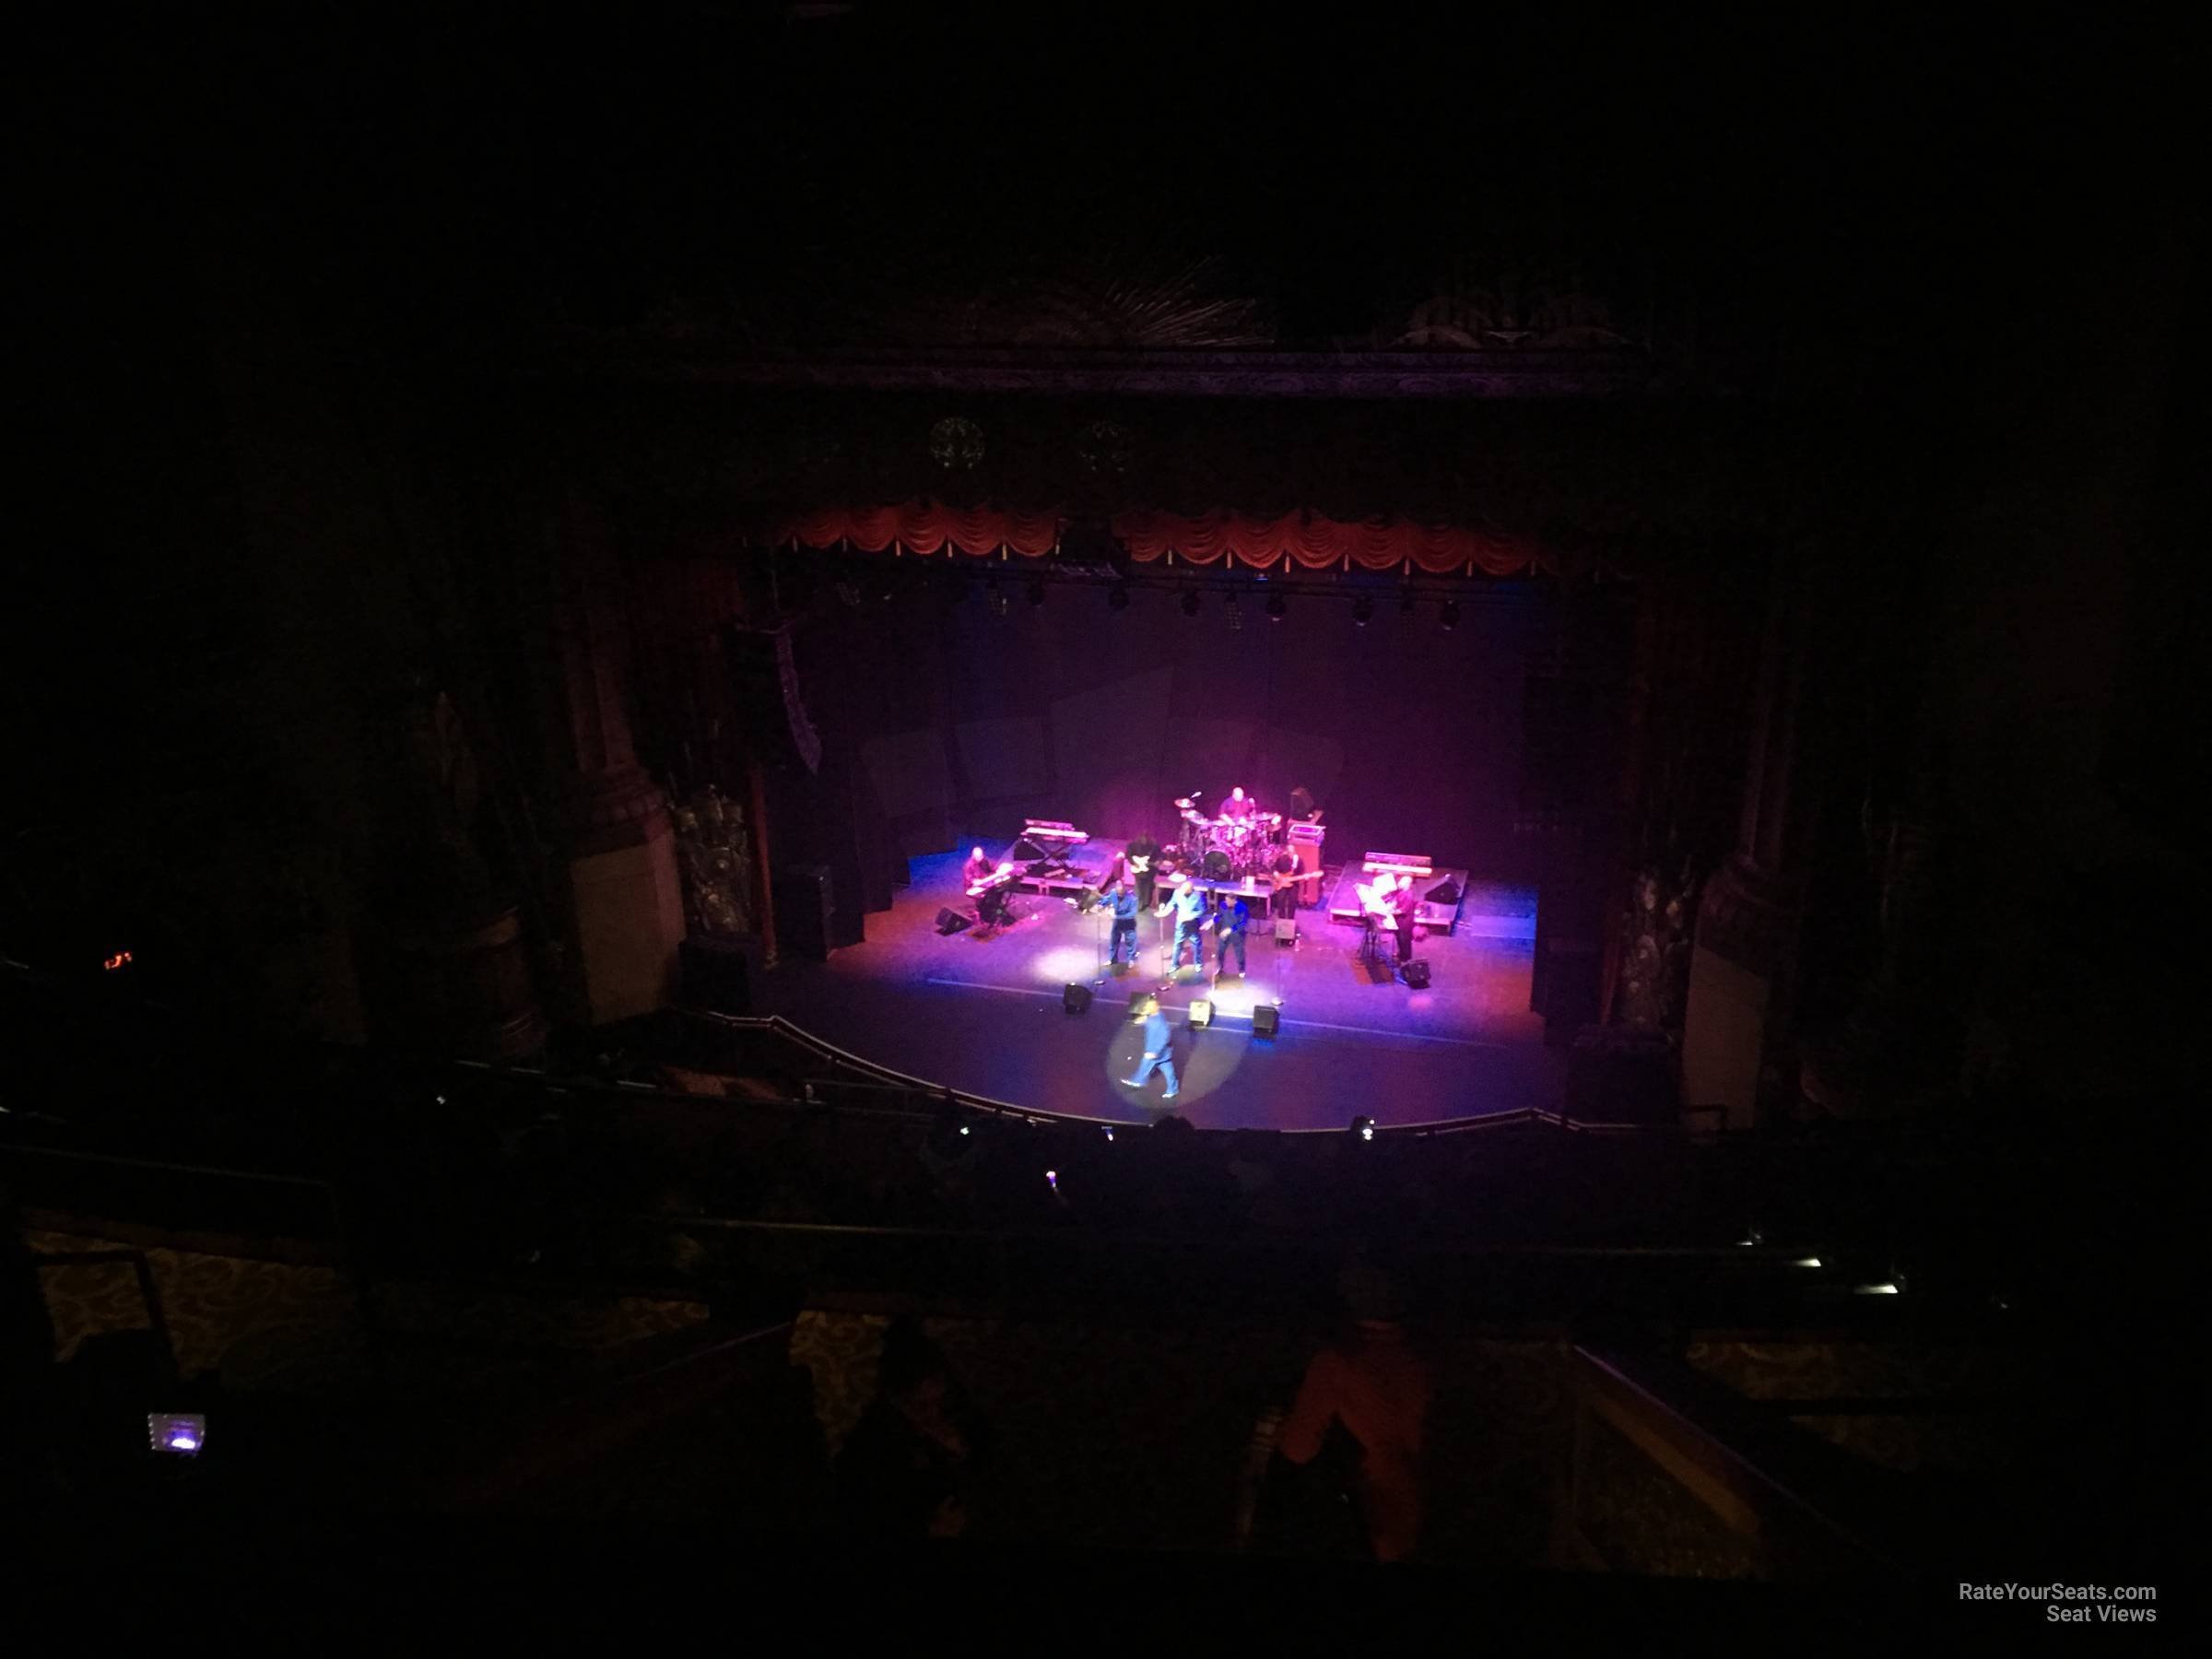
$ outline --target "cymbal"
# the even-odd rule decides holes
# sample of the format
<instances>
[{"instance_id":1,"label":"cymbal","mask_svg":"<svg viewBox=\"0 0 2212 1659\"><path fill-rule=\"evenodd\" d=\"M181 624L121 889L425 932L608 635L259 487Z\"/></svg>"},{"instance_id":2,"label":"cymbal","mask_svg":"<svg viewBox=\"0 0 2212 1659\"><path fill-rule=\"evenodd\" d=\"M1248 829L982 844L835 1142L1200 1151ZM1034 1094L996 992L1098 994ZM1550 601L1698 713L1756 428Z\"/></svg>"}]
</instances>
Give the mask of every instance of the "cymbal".
<instances>
[{"instance_id":1,"label":"cymbal","mask_svg":"<svg viewBox=\"0 0 2212 1659\"><path fill-rule=\"evenodd\" d=\"M1191 798L1177 798L1173 804L1177 808L1187 811L1194 807L1195 802Z\"/></svg>"}]
</instances>

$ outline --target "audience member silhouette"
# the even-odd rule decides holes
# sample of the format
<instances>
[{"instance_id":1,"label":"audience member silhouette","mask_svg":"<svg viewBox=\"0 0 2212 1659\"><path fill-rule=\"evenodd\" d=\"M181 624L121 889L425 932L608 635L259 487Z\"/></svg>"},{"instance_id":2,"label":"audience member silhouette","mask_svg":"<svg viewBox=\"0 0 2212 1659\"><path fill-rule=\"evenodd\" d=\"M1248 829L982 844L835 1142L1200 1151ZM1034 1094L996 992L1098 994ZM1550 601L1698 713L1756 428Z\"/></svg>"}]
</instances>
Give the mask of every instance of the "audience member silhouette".
<instances>
[{"instance_id":1,"label":"audience member silhouette","mask_svg":"<svg viewBox=\"0 0 2212 1659\"><path fill-rule=\"evenodd\" d=\"M972 1406L944 1357L915 1320L900 1318L886 1333L877 1395L846 1441L836 1462L836 1497L840 1525L853 1534L881 1541L959 1536L968 1529L968 1489L982 1449L982 1430Z\"/></svg>"},{"instance_id":2,"label":"audience member silhouette","mask_svg":"<svg viewBox=\"0 0 2212 1659\"><path fill-rule=\"evenodd\" d=\"M1339 1276L1339 1290L1350 1323L1344 1333L1315 1354L1278 1435L1277 1453L1291 1465L1312 1465L1324 1452L1337 1430L1357 1448L1354 1489L1374 1559L1404 1561L1418 1546L1422 1524L1421 1454L1434 1383L1430 1366L1412 1347L1402 1322L1403 1302L1392 1279L1370 1265L1356 1263Z\"/></svg>"}]
</instances>

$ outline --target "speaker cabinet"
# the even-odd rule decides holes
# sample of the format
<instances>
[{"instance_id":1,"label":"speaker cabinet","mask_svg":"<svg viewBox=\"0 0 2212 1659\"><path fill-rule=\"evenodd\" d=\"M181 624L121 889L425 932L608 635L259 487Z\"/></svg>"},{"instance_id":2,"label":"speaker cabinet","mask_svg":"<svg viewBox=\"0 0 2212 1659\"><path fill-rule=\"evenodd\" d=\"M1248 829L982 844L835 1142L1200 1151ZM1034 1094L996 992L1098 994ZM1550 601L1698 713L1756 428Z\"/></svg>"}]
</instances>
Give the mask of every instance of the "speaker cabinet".
<instances>
[{"instance_id":1,"label":"speaker cabinet","mask_svg":"<svg viewBox=\"0 0 2212 1659\"><path fill-rule=\"evenodd\" d=\"M1277 946L1295 945L1299 936L1297 921L1292 917L1277 917L1274 922L1274 939Z\"/></svg>"},{"instance_id":2,"label":"speaker cabinet","mask_svg":"<svg viewBox=\"0 0 2212 1659\"><path fill-rule=\"evenodd\" d=\"M1088 1012L1093 1002L1093 990L1088 985L1077 982L1069 982L1064 986L1063 1008L1068 1015L1080 1015Z\"/></svg>"},{"instance_id":3,"label":"speaker cabinet","mask_svg":"<svg viewBox=\"0 0 2212 1659\"><path fill-rule=\"evenodd\" d=\"M1561 1048L1571 1043L1583 1028L1596 1020L1601 1005L1602 945L1580 940L1553 938L1541 945L1532 985L1534 1010L1544 1017L1546 1045Z\"/></svg>"},{"instance_id":4,"label":"speaker cabinet","mask_svg":"<svg viewBox=\"0 0 2212 1659\"><path fill-rule=\"evenodd\" d=\"M1675 1053L1664 1036L1640 1030L1587 1025L1576 1034L1570 1055L1564 1111L1571 1121L1593 1124L1666 1124L1679 1121L1679 1088Z\"/></svg>"},{"instance_id":5,"label":"speaker cabinet","mask_svg":"<svg viewBox=\"0 0 2212 1659\"><path fill-rule=\"evenodd\" d=\"M1272 1039L1278 1034L1280 1027L1280 1010L1271 1004L1259 1004L1253 1009L1253 1031L1255 1036Z\"/></svg>"},{"instance_id":6,"label":"speaker cabinet","mask_svg":"<svg viewBox=\"0 0 2212 1659\"><path fill-rule=\"evenodd\" d=\"M786 868L777 877L774 888L777 938L782 954L813 961L828 961L833 937L832 922L834 906L831 873L828 865L798 865Z\"/></svg>"},{"instance_id":7,"label":"speaker cabinet","mask_svg":"<svg viewBox=\"0 0 2212 1659\"><path fill-rule=\"evenodd\" d=\"M1427 989L1431 983L1430 965L1426 959L1417 958L1408 960L1403 967L1403 975L1405 982L1411 989Z\"/></svg>"},{"instance_id":8,"label":"speaker cabinet","mask_svg":"<svg viewBox=\"0 0 2212 1659\"><path fill-rule=\"evenodd\" d=\"M936 928L939 935L950 935L965 930L973 925L974 918L968 914L947 908L939 908L936 918Z\"/></svg>"}]
</instances>

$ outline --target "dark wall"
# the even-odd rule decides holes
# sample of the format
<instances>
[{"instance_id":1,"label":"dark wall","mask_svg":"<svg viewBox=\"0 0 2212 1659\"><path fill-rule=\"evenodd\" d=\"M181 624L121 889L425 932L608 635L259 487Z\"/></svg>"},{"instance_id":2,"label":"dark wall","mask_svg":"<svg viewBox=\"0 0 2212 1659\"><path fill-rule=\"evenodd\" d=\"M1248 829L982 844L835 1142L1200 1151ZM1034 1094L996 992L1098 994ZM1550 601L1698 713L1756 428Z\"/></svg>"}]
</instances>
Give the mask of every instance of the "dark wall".
<instances>
[{"instance_id":1,"label":"dark wall","mask_svg":"<svg viewBox=\"0 0 2212 1659\"><path fill-rule=\"evenodd\" d=\"M1292 598L1280 623L1263 615L1264 587L1246 593L1242 630L1230 629L1218 596L1208 595L1199 618L1183 617L1174 593L1141 591L1117 614L1099 588L1054 586L1032 607L1018 582L1006 583L1007 614L996 616L982 590L956 605L935 594L833 611L813 624L801 654L809 698L831 751L855 745L863 774L906 852L942 850L953 835L1009 837L1026 817L1065 818L1096 834L1121 837L1171 828L1174 798L1199 790L1215 798L1240 783L1274 805L1302 782L1327 805L1334 857L1372 848L1420 853L1487 872L1510 873L1521 783L1524 674L1531 644L1548 638L1546 606L1526 595L1465 602L1456 629L1442 630L1433 600L1406 618L1386 597L1369 627L1354 626L1349 599Z\"/></svg>"}]
</instances>

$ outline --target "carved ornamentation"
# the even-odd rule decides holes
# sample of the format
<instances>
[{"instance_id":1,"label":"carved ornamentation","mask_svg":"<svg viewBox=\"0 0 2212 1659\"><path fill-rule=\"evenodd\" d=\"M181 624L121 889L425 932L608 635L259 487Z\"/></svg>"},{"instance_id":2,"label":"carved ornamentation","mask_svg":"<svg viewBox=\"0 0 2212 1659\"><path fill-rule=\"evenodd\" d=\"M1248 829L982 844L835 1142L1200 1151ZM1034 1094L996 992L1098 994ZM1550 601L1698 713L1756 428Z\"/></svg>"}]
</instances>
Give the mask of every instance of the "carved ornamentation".
<instances>
[{"instance_id":1,"label":"carved ornamentation","mask_svg":"<svg viewBox=\"0 0 2212 1659\"><path fill-rule=\"evenodd\" d=\"M1696 944L1756 974L1770 977L1788 967L1801 917L1802 881L1762 872L1739 857L1733 857L1708 881L1698 909Z\"/></svg>"},{"instance_id":2,"label":"carved ornamentation","mask_svg":"<svg viewBox=\"0 0 2212 1659\"><path fill-rule=\"evenodd\" d=\"M949 471L970 471L981 462L985 452L983 434L976 423L958 416L941 418L931 427L929 451L939 465Z\"/></svg>"}]
</instances>

